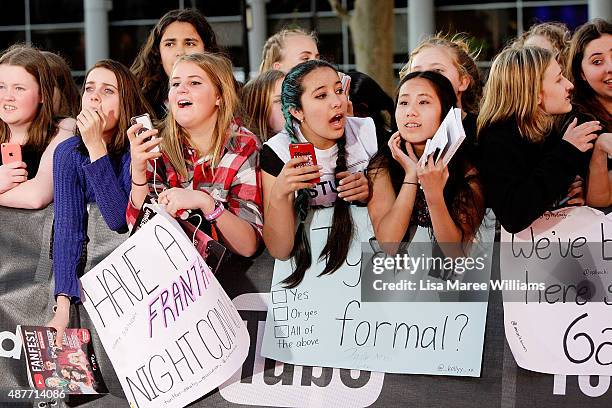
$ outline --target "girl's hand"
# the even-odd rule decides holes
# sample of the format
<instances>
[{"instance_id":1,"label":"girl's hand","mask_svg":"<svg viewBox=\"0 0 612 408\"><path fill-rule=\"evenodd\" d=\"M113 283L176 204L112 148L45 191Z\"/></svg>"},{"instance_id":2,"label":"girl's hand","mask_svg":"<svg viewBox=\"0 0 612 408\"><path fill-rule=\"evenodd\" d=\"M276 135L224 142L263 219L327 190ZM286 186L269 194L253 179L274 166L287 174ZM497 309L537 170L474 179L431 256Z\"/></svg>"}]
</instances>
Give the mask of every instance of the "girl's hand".
<instances>
[{"instance_id":1,"label":"girl's hand","mask_svg":"<svg viewBox=\"0 0 612 408\"><path fill-rule=\"evenodd\" d=\"M583 180L580 176L576 176L575 181L569 186L567 198L571 198L567 201L568 205L580 206L585 205L585 201L583 185Z\"/></svg>"},{"instance_id":2,"label":"girl's hand","mask_svg":"<svg viewBox=\"0 0 612 408\"><path fill-rule=\"evenodd\" d=\"M321 170L322 166L300 166L304 163L308 162L309 158L302 156L289 160L284 166L280 173L277 177L273 187L271 196L283 199L284 198L292 197L295 191L302 189L314 187L313 180L322 176Z\"/></svg>"},{"instance_id":3,"label":"girl's hand","mask_svg":"<svg viewBox=\"0 0 612 408\"><path fill-rule=\"evenodd\" d=\"M603 133L598 136L598 137L595 143L595 149L603 151L609 155L612 155L612 133Z\"/></svg>"},{"instance_id":4,"label":"girl's hand","mask_svg":"<svg viewBox=\"0 0 612 408\"><path fill-rule=\"evenodd\" d=\"M104 129L106 125L107 117L100 106L99 108L84 108L77 116L77 127L81 135L83 142L90 153L93 151L106 153L106 144L103 138Z\"/></svg>"},{"instance_id":5,"label":"girl's hand","mask_svg":"<svg viewBox=\"0 0 612 408\"><path fill-rule=\"evenodd\" d=\"M26 162L12 162L4 165L0 165L0 194L12 189L21 183L27 180L28 173L26 169Z\"/></svg>"},{"instance_id":6,"label":"girl's hand","mask_svg":"<svg viewBox=\"0 0 612 408\"><path fill-rule=\"evenodd\" d=\"M148 137L154 136L158 133L157 129L148 130L137 136L138 130L142 128L142 124L138 123L128 127L127 134L130 144L131 161L132 171L132 180L139 184L146 182L146 173L148 160L155 159L162 156L161 152L150 152L151 149L161 143L161 138L153 137L149 140L145 142Z\"/></svg>"},{"instance_id":7,"label":"girl's hand","mask_svg":"<svg viewBox=\"0 0 612 408\"><path fill-rule=\"evenodd\" d=\"M412 179L416 178L417 170L417 164L418 160L410 143L403 141L398 130L389 139L388 143L393 159L397 161L402 167L406 173L405 177L408 179ZM403 143L408 154L404 153L400 146Z\"/></svg>"},{"instance_id":8,"label":"girl's hand","mask_svg":"<svg viewBox=\"0 0 612 408\"><path fill-rule=\"evenodd\" d=\"M53 318L46 325L46 326L55 328L57 330L56 339L56 347L62 349L62 344L64 333L69 321L70 305L70 301L68 297L63 295L57 295L57 304L55 313Z\"/></svg>"},{"instance_id":9,"label":"girl's hand","mask_svg":"<svg viewBox=\"0 0 612 408\"><path fill-rule=\"evenodd\" d=\"M423 189L426 199L428 202L436 200L444 200L443 193L444 188L449 176L448 167L444 165L442 160L439 160L437 164L434 164L433 154L428 159L426 166L421 168L418 168L417 173L419 181Z\"/></svg>"},{"instance_id":10,"label":"girl's hand","mask_svg":"<svg viewBox=\"0 0 612 408\"><path fill-rule=\"evenodd\" d=\"M359 172L352 174L347 171L337 173L336 177L340 179L337 189L338 193L338 197L346 201L356 201L367 202L369 198L369 184L367 179L363 173Z\"/></svg>"},{"instance_id":11,"label":"girl's hand","mask_svg":"<svg viewBox=\"0 0 612 408\"><path fill-rule=\"evenodd\" d=\"M577 122L577 118L575 118L569 125L563 137L564 141L565 140L582 152L585 152L594 147L592 141L598 137L594 132L602 129L598 121L592 121L583 123L580 125L576 126Z\"/></svg>"},{"instance_id":12,"label":"girl's hand","mask_svg":"<svg viewBox=\"0 0 612 408\"><path fill-rule=\"evenodd\" d=\"M205 214L212 212L214 210L215 204L214 199L207 193L203 191L179 188L171 188L166 190L165 190L159 194L159 203L165 205L165 209L171 216L176 217L178 212L181 210L202 209Z\"/></svg>"}]
</instances>

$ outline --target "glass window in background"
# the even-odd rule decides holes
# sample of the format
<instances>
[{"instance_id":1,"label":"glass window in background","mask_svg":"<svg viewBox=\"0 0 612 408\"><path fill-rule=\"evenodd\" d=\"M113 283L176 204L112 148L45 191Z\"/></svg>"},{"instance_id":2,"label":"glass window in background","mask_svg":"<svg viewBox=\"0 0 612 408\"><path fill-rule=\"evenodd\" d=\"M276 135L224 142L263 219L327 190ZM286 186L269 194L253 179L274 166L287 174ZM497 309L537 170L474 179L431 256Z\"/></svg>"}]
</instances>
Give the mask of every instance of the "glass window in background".
<instances>
[{"instance_id":1,"label":"glass window in background","mask_svg":"<svg viewBox=\"0 0 612 408\"><path fill-rule=\"evenodd\" d=\"M125 0L123 1L113 1L113 5L112 9L109 13L109 21L117 21L143 19L154 19L156 20L163 16L168 11L179 8L179 0Z\"/></svg>"},{"instance_id":2,"label":"glass window in background","mask_svg":"<svg viewBox=\"0 0 612 408\"><path fill-rule=\"evenodd\" d=\"M214 1L208 0L191 0L189 1L185 1L185 7L194 7L200 10L206 17L221 16L232 16L241 15L241 7L240 5L241 1L236 0L226 1L218 0Z\"/></svg>"},{"instance_id":3,"label":"glass window in background","mask_svg":"<svg viewBox=\"0 0 612 408\"><path fill-rule=\"evenodd\" d=\"M466 33L472 37L471 49L476 49L480 48L481 50L478 61L489 61L493 59L496 54L500 52L509 41L516 37L517 33L517 11L514 7L509 9L492 9L457 11L436 11L435 17L436 31L450 34L459 33Z\"/></svg>"},{"instance_id":4,"label":"glass window in background","mask_svg":"<svg viewBox=\"0 0 612 408\"><path fill-rule=\"evenodd\" d=\"M81 71L85 69L85 57L84 34L83 30L65 29L67 30L53 29L49 30L32 30L32 44L43 50L47 50L53 52L59 52L68 62L72 70Z\"/></svg>"},{"instance_id":5,"label":"glass window in background","mask_svg":"<svg viewBox=\"0 0 612 408\"><path fill-rule=\"evenodd\" d=\"M110 28L109 33L110 58L114 59L122 63L128 67L130 67L139 51L141 47L145 43L152 26L115 26Z\"/></svg>"},{"instance_id":6,"label":"glass window in background","mask_svg":"<svg viewBox=\"0 0 612 408\"><path fill-rule=\"evenodd\" d=\"M3 0L1 5L0 20L0 25L21 25L25 24L25 9L24 0Z\"/></svg>"},{"instance_id":7,"label":"glass window in background","mask_svg":"<svg viewBox=\"0 0 612 408\"><path fill-rule=\"evenodd\" d=\"M74 23L75 22L80 23L84 21L83 0L30 0L30 24ZM2 7L4 10L4 3L10 3L10 0L2 0L3 5Z\"/></svg>"},{"instance_id":8,"label":"glass window in background","mask_svg":"<svg viewBox=\"0 0 612 408\"><path fill-rule=\"evenodd\" d=\"M0 31L0 52L6 49L12 45L16 43L21 43L25 42L25 31Z\"/></svg>"},{"instance_id":9,"label":"glass window in background","mask_svg":"<svg viewBox=\"0 0 612 408\"><path fill-rule=\"evenodd\" d=\"M573 31L574 29L583 24L588 20L588 5L566 5L564 6L550 6L524 7L523 12L523 25L525 32L531 26L538 23L552 21L562 22L567 25L569 29Z\"/></svg>"}]
</instances>

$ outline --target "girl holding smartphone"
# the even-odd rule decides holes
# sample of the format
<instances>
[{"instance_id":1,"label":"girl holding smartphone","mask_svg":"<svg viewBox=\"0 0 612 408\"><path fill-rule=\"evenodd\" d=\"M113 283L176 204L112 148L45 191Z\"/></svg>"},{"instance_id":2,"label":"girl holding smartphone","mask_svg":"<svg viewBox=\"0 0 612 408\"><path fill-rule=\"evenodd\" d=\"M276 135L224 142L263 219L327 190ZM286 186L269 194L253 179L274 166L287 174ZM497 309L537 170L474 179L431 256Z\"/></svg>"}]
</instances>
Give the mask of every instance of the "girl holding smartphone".
<instances>
[{"instance_id":1,"label":"girl holding smartphone","mask_svg":"<svg viewBox=\"0 0 612 408\"><path fill-rule=\"evenodd\" d=\"M209 53L182 55L176 62L170 76L168 99L170 109L159 133L160 138L146 139L157 134L157 130L148 130L137 136L142 124L132 125L127 132L131 146L132 168L132 191L127 213L128 224L133 225L147 195L157 199L171 216L179 216L183 210L200 210L204 218L203 223L210 226L212 236L234 253L243 256L252 256L259 247L262 222L260 180L258 165L258 140L251 132L235 123L234 115L238 108L238 100L235 89L231 62L221 55ZM159 144L161 153L152 149Z\"/></svg>"},{"instance_id":2,"label":"girl holding smartphone","mask_svg":"<svg viewBox=\"0 0 612 408\"><path fill-rule=\"evenodd\" d=\"M324 269L323 274L332 273L340 267L346 258L353 232L349 206L350 202L367 202L369 195L368 181L362 172L376 151L376 130L372 119L347 117L347 98L336 69L328 63L320 60L311 60L300 64L291 69L282 83L281 101L285 122L285 129L263 144L261 161L265 219L263 231L264 240L271 255L278 259L295 258L296 269L284 282L287 286L294 287L300 283L311 264L311 252L304 224L310 208L334 207L332 227L321 256L327 256L329 261ZM290 158L290 145L305 142L312 144L318 165L303 166L309 161L309 157Z\"/></svg>"}]
</instances>

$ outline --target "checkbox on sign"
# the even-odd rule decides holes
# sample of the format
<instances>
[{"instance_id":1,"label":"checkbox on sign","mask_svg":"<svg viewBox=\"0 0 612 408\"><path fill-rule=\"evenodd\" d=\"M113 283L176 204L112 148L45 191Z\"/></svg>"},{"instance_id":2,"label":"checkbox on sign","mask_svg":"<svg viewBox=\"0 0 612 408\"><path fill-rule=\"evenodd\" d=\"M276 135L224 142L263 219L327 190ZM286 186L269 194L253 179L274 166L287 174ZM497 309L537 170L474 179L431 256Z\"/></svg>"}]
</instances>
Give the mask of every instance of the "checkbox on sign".
<instances>
[{"instance_id":1,"label":"checkbox on sign","mask_svg":"<svg viewBox=\"0 0 612 408\"><path fill-rule=\"evenodd\" d=\"M282 289L284 290L280 290L272 291L272 303L275 304L283 303L287 303L287 297L286 290Z\"/></svg>"},{"instance_id":2,"label":"checkbox on sign","mask_svg":"<svg viewBox=\"0 0 612 408\"><path fill-rule=\"evenodd\" d=\"M284 306L285 307L277 307L273 308L273 313L275 322L276 321L287 321L288 319L288 307Z\"/></svg>"},{"instance_id":3,"label":"checkbox on sign","mask_svg":"<svg viewBox=\"0 0 612 408\"><path fill-rule=\"evenodd\" d=\"M278 325L280 326L275 326L274 330L275 338L288 338L289 336L289 326L287 325Z\"/></svg>"}]
</instances>

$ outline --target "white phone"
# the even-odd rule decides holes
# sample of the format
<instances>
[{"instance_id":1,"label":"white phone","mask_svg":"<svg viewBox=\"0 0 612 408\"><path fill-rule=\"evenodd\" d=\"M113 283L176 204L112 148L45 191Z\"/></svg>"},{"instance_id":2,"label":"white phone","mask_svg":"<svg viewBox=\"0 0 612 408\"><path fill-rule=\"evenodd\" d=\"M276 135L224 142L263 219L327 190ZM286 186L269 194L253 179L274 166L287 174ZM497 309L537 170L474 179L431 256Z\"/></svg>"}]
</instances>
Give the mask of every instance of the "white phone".
<instances>
[{"instance_id":1,"label":"white phone","mask_svg":"<svg viewBox=\"0 0 612 408\"><path fill-rule=\"evenodd\" d=\"M153 125L149 114L147 113L141 115L130 118L131 125L139 123L144 126L138 130L137 135L138 137L145 131L153 129ZM150 150L152 152L160 152L159 144Z\"/></svg>"}]
</instances>

